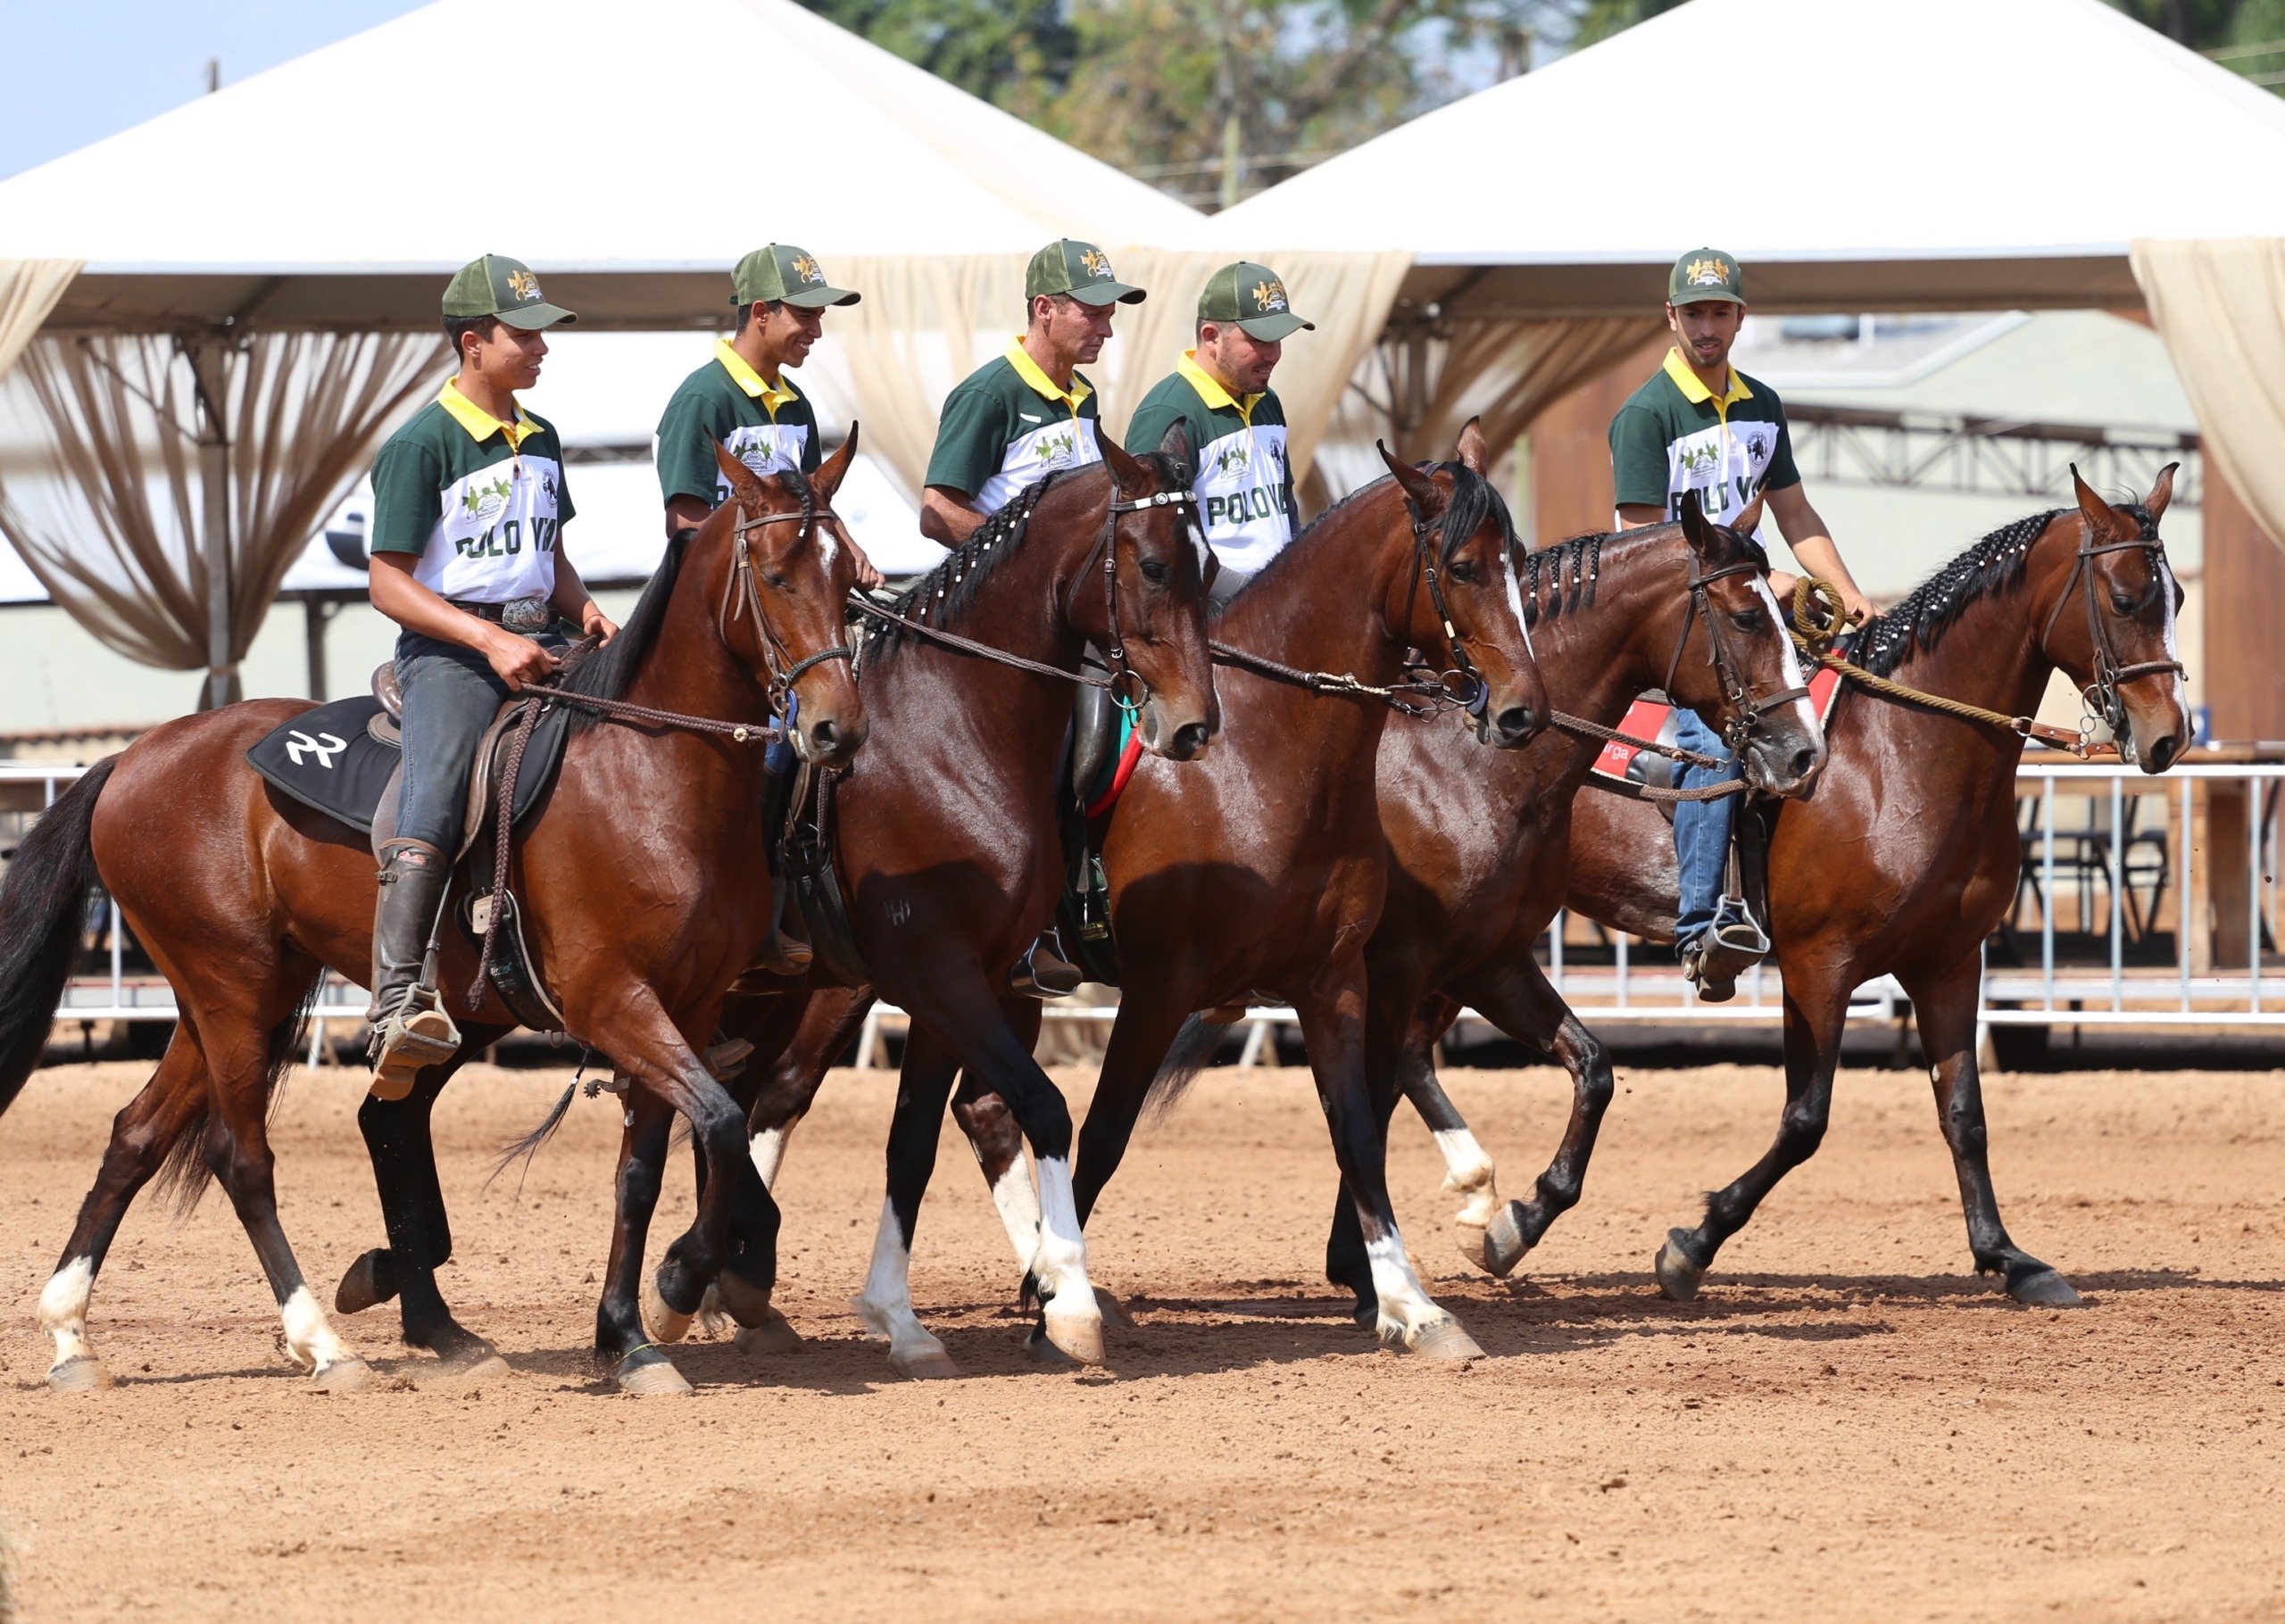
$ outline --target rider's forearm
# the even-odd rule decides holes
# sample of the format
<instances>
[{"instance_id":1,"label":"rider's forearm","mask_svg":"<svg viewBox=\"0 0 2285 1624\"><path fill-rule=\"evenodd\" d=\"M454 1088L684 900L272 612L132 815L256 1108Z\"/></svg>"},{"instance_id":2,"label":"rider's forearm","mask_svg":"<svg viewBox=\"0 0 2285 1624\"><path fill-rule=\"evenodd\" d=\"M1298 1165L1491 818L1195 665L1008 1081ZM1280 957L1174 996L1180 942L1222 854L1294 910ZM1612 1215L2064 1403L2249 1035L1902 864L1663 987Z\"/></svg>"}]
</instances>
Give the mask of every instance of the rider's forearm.
<instances>
[{"instance_id":1,"label":"rider's forearm","mask_svg":"<svg viewBox=\"0 0 2285 1624\"><path fill-rule=\"evenodd\" d=\"M585 627L589 613L595 608L592 596L577 569L559 550L555 564L555 585L548 601L562 618L573 625Z\"/></svg>"},{"instance_id":2,"label":"rider's forearm","mask_svg":"<svg viewBox=\"0 0 2285 1624\"><path fill-rule=\"evenodd\" d=\"M1788 537L1788 545L1807 573L1829 582L1847 594L1861 597L1862 593L1832 538L1821 531L1798 539Z\"/></svg>"},{"instance_id":3,"label":"rider's forearm","mask_svg":"<svg viewBox=\"0 0 2285 1624\"><path fill-rule=\"evenodd\" d=\"M671 499L665 506L665 528L669 538L684 528L695 528L703 524L713 510L699 498L686 494L680 494Z\"/></svg>"},{"instance_id":4,"label":"rider's forearm","mask_svg":"<svg viewBox=\"0 0 2285 1624\"><path fill-rule=\"evenodd\" d=\"M930 486L923 491L919 525L924 537L946 547L958 547L985 522L982 512L946 493L944 487Z\"/></svg>"}]
</instances>

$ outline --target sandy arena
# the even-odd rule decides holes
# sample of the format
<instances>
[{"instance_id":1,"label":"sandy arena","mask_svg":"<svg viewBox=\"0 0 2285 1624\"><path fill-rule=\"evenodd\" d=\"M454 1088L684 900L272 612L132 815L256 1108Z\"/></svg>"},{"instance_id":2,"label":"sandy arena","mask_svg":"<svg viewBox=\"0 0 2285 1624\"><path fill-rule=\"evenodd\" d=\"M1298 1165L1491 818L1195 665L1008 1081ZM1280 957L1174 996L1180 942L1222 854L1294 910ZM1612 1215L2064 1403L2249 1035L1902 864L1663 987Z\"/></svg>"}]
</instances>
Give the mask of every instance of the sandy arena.
<instances>
[{"instance_id":1,"label":"sandy arena","mask_svg":"<svg viewBox=\"0 0 2285 1624\"><path fill-rule=\"evenodd\" d=\"M1647 1271L1656 1240L1767 1142L1780 1087L1766 1068L1627 1073L1582 1206L1558 1225L1512 1291L1460 1262L1426 1136L1401 1116L1391 1177L1415 1258L1491 1356L1462 1371L1379 1353L1318 1277L1334 1183L1325 1134L1305 1072L1214 1073L1174 1121L1145 1131L1089 1236L1097 1278L1137 1310L1106 1375L1036 1372L1022 1358L1004 1239L965 1149L948 1136L913 1272L917 1301L970 1379L902 1383L848 1317L878 1213L888 1074L837 1074L789 1155L781 1302L810 1346L767 1363L703 1340L677 1355L695 1398L636 1401L598 1385L586 1354L605 1245L615 1111L586 1099L523 1183L483 1187L493 1148L552 1102L562 1075L472 1068L445 1096L437 1129L460 1251L445 1285L465 1322L496 1338L515 1372L470 1391L432 1383L396 1341L394 1307L338 1324L385 1380L357 1395L322 1396L282 1363L275 1313L238 1223L218 1193L182 1223L149 1200L132 1214L96 1293L93 1338L120 1385L82 1398L50 1396L32 1305L92 1175L110 1117L147 1068L110 1064L43 1071L0 1126L0 1256L13 1307L0 1330L0 1499L20 1618L575 1619L655 1615L1023 1620L1307 1617L2276 1619L2285 1608L2285 1093L2275 1074L2006 1074L1990 1086L1998 1183L2015 1236L2088 1292L2083 1312L2023 1311L1966 1275L1963 1227L1924 1082L1914 1072L1849 1072L1824 1148L1722 1256L1698 1304L1663 1303ZM276 1123L284 1222L322 1296L380 1224L353 1114L361 1077L296 1071ZM1554 1142L1566 1096L1553 1072L1452 1071L1453 1091L1520 1194ZM681 1157L656 1237L688 1219Z\"/></svg>"}]
</instances>

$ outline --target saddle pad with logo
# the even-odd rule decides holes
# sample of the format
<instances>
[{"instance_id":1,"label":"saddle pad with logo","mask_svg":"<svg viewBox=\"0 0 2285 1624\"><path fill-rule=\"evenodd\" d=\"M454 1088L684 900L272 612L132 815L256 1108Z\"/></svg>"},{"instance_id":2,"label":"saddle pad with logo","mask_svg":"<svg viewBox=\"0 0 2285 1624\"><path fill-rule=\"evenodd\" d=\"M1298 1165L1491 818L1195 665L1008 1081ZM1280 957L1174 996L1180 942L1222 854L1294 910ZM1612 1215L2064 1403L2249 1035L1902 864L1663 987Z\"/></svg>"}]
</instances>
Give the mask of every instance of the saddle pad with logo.
<instances>
[{"instance_id":1,"label":"saddle pad with logo","mask_svg":"<svg viewBox=\"0 0 2285 1624\"><path fill-rule=\"evenodd\" d=\"M245 752L247 760L262 777L286 795L369 835L378 807L402 759L399 748L374 738L370 725L381 710L380 701L368 694L337 700L301 714L260 740ZM521 824L551 784L566 738L569 711L558 706L544 713L534 730L519 777L514 817Z\"/></svg>"},{"instance_id":2,"label":"saddle pad with logo","mask_svg":"<svg viewBox=\"0 0 2285 1624\"><path fill-rule=\"evenodd\" d=\"M1674 711L1666 701L1637 699L1616 730L1636 738L1669 742L1661 736ZM1640 782L1640 775L1631 775L1629 770L1641 753L1634 747L1613 742L1606 743L1590 771L1597 777L1632 783ZM1840 674L1821 665L1809 675L1808 685L1813 710L1821 726L1828 722L1844 684Z\"/></svg>"}]
</instances>

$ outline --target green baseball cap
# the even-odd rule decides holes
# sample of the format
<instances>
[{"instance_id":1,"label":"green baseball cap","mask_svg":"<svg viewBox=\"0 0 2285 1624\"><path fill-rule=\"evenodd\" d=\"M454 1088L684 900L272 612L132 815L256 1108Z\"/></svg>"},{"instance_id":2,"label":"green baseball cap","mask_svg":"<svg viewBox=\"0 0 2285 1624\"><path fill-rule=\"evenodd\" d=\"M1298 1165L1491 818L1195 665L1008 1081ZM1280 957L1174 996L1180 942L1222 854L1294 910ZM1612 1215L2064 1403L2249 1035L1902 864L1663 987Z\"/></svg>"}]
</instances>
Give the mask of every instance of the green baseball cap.
<instances>
[{"instance_id":1,"label":"green baseball cap","mask_svg":"<svg viewBox=\"0 0 2285 1624\"><path fill-rule=\"evenodd\" d=\"M1679 256L1670 273L1667 301L1674 305L1716 301L1744 304L1741 269L1737 261L1727 253L1710 247L1702 247Z\"/></svg>"},{"instance_id":2,"label":"green baseball cap","mask_svg":"<svg viewBox=\"0 0 2285 1624\"><path fill-rule=\"evenodd\" d=\"M1197 313L1200 320L1235 324L1251 336L1263 342L1280 341L1299 330L1314 330L1314 324L1292 312L1284 282L1274 271L1257 262L1239 261L1215 272L1201 294Z\"/></svg>"},{"instance_id":3,"label":"green baseball cap","mask_svg":"<svg viewBox=\"0 0 2285 1624\"><path fill-rule=\"evenodd\" d=\"M545 301L536 274L521 262L502 255L486 254L462 267L452 278L443 296L442 313L448 319L494 316L508 326L523 330L536 330L577 319L572 312Z\"/></svg>"},{"instance_id":4,"label":"green baseball cap","mask_svg":"<svg viewBox=\"0 0 2285 1624\"><path fill-rule=\"evenodd\" d=\"M1026 301L1044 294L1067 294L1085 303L1100 306L1113 302L1139 303L1147 296L1144 290L1115 279L1107 254L1091 244L1071 239L1059 239L1037 251L1028 264L1026 278Z\"/></svg>"},{"instance_id":5,"label":"green baseball cap","mask_svg":"<svg viewBox=\"0 0 2285 1624\"><path fill-rule=\"evenodd\" d=\"M775 302L809 310L860 302L860 294L829 286L817 260L802 248L774 243L745 255L735 269L733 305Z\"/></svg>"}]
</instances>

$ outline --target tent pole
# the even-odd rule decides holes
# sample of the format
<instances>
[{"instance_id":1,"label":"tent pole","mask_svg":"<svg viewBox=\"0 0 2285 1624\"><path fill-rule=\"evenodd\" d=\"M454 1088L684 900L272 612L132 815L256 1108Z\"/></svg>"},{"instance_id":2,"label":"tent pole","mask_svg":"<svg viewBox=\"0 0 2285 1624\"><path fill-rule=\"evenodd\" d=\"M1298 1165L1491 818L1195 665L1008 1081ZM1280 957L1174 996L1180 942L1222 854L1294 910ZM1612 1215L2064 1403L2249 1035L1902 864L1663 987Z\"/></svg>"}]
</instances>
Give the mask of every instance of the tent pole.
<instances>
[{"instance_id":1,"label":"tent pole","mask_svg":"<svg viewBox=\"0 0 2285 1624\"><path fill-rule=\"evenodd\" d=\"M232 604L229 482L229 449L227 413L229 346L227 338L215 335L187 342L184 347L197 385L199 457L206 566L207 650L208 675L202 708L210 709L237 701L242 693L231 650Z\"/></svg>"},{"instance_id":2,"label":"tent pole","mask_svg":"<svg viewBox=\"0 0 2285 1624\"><path fill-rule=\"evenodd\" d=\"M308 680L311 698L321 704L328 698L328 679L326 639L331 607L320 599L313 597L304 600L306 625Z\"/></svg>"}]
</instances>

